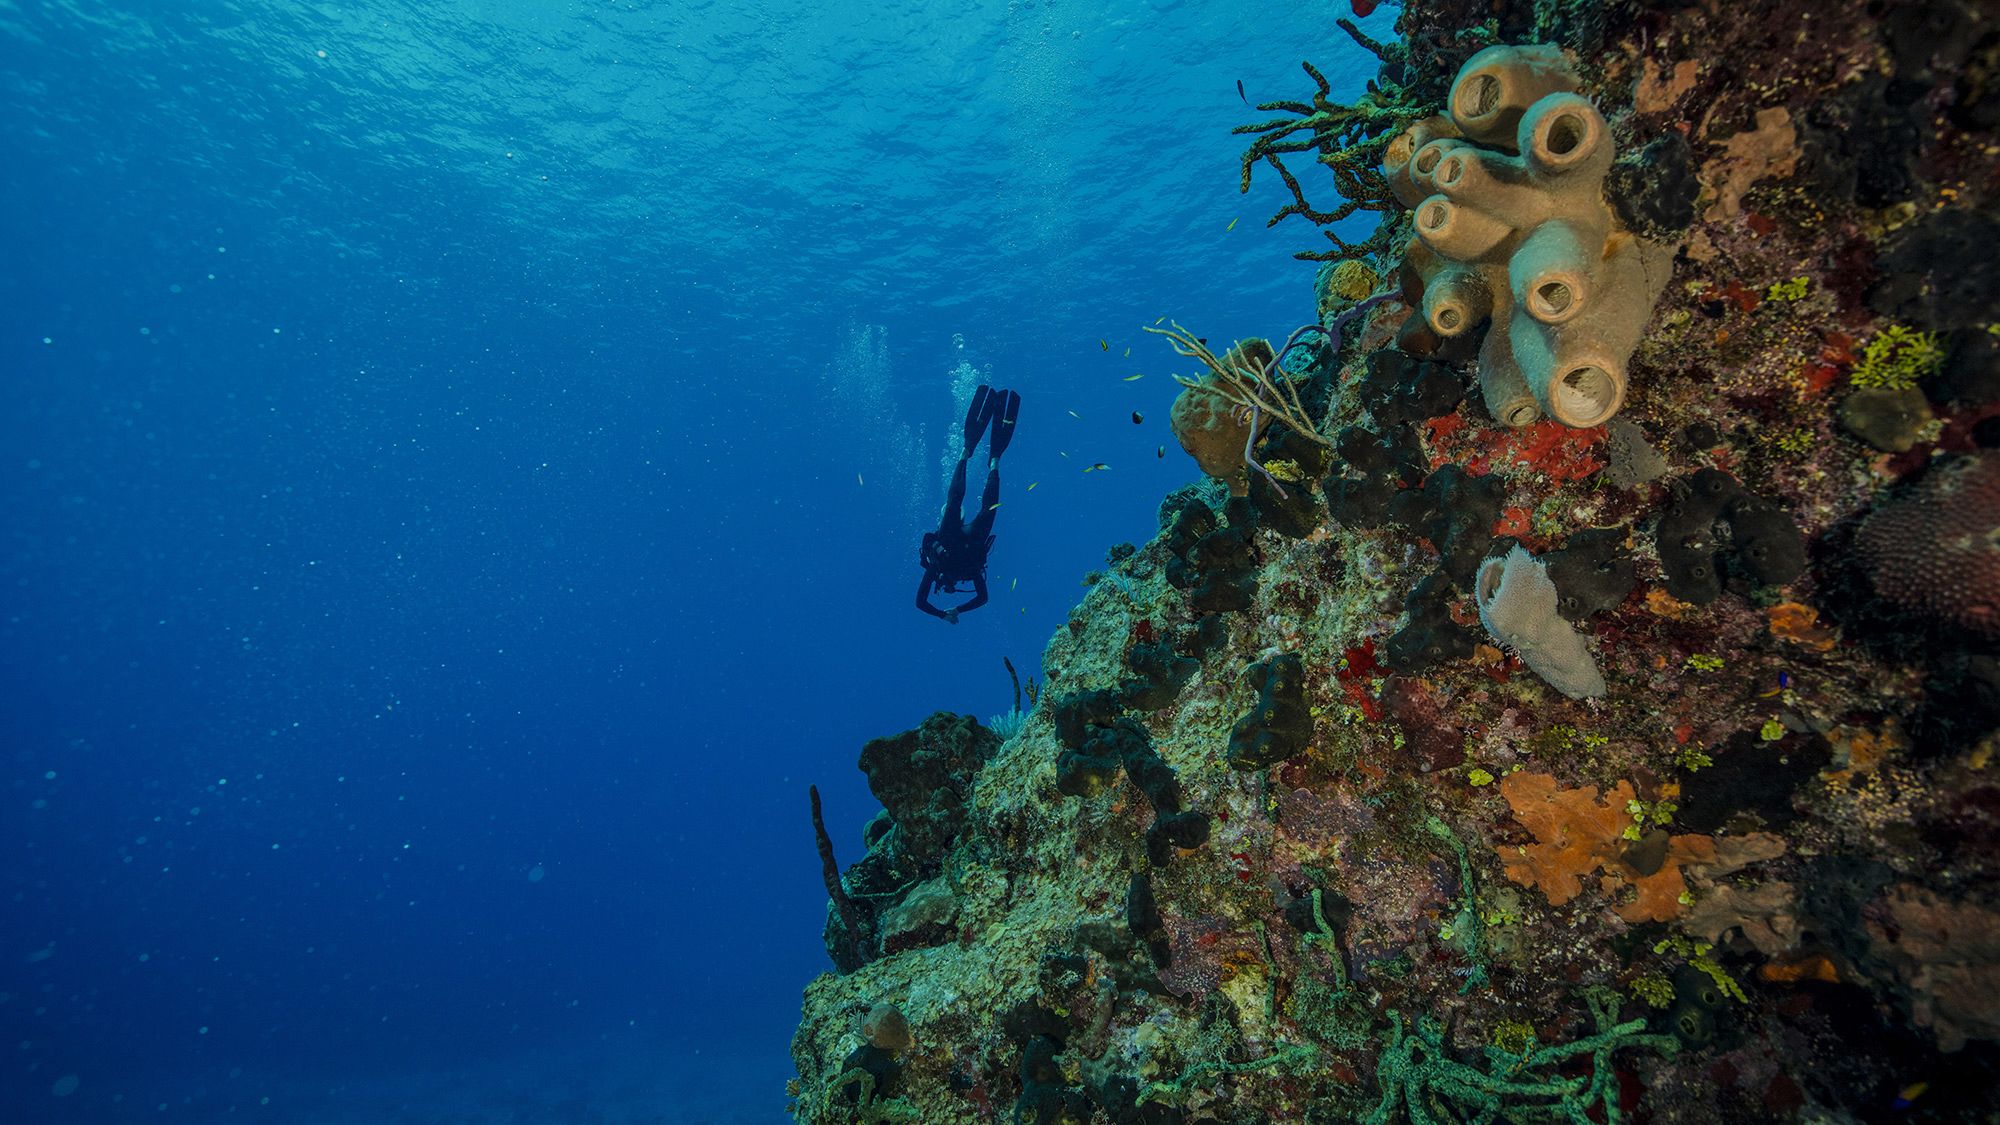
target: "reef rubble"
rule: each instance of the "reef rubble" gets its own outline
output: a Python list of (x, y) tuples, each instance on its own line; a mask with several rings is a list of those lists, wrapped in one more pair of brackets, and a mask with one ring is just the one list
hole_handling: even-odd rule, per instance
[[(2000, 1121), (2000, 258), (2000, 11), (1972, 0), (1407, 0), (1390, 45), (1347, 31), (1382, 63), (1361, 104), (1334, 104), (1328, 84), (1249, 126), (1243, 173), (1275, 168), (1296, 201), (1272, 220), (1379, 217), (1367, 239), (1331, 238), (1315, 293), (1331, 339), (1303, 364), (1277, 351), (1191, 373), (1299, 407), (1232, 413), (1228, 396), (1178, 420), (1204, 477), (1164, 499), (1154, 539), (1119, 553), (1042, 653), (1043, 685), (1011, 738), (949, 713), (867, 746), (861, 762), (884, 806), (844, 871), (825, 842), (830, 970), (809, 984), (793, 1050), (792, 1111), (799, 1122), (1250, 1123)], [(1455, 258), (1427, 240), (1408, 162), (1470, 146), (1512, 216)], [(1593, 163), (1588, 187), (1540, 204), (1506, 137), (1547, 140), (1554, 108), (1574, 116)], [(1563, 298), (1513, 276), (1561, 241), (1571, 297), (1609, 285), (1619, 324), (1608, 338), (1565, 342), (1567, 306), (1522, 319), (1522, 302)], [(1465, 89), (1479, 58), (1520, 61), (1519, 96)], [(1581, 416), (1563, 405), (1562, 355), (1617, 381), (1573, 383)], [(1378, 300), (1375, 278), (1399, 279), (1399, 300)]]

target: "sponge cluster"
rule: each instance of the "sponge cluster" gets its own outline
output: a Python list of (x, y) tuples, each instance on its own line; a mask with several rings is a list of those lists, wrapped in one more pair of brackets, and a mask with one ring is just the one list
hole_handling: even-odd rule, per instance
[(1414, 210), (1415, 235), (1403, 255), (1404, 298), (1420, 308), (1430, 330), (1444, 339), (1462, 336), (1491, 320), (1478, 360), (1482, 391), (1493, 417), (1510, 426), (1524, 426), (1544, 416), (1580, 428), (1600, 425), (1617, 413), (1626, 395), (1627, 365), (1667, 279), (1676, 247), (1641, 237), (1620, 227), (1604, 197), (1604, 181), (1616, 154), (1608, 125), (1594, 105), (1578, 93), (1579, 81), (1559, 48), (1549, 45), (1499, 46), (1483, 49), (1462, 66), (1448, 95), (1448, 113), (1417, 122), (1389, 145), (1382, 171), (1399, 200)]

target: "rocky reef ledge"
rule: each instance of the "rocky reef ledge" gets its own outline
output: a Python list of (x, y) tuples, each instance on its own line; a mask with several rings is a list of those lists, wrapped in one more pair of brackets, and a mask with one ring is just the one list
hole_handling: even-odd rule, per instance
[[(1202, 359), (1173, 418), (1206, 477), (1164, 500), (1155, 539), (1119, 549), (1042, 656), (1045, 682), (1008, 738), (955, 714), (868, 744), (860, 760), (884, 809), (857, 843), (824, 840), (830, 970), (807, 987), (792, 1105), (800, 1122), (1854, 1122), (2000, 1120), (2000, 55), (2000, 12), (1974, 0), (1778, 1), (1408, 0), (1395, 44), (1367, 41), (1381, 72), (1354, 106), (1308, 88), (1245, 125), (1244, 175), (1281, 170), (1319, 275), (1320, 329)], [(1365, 242), (1333, 236), (1332, 220), (1368, 211), (1382, 220)], [(1212, 325), (1224, 338), (1290, 326)]]

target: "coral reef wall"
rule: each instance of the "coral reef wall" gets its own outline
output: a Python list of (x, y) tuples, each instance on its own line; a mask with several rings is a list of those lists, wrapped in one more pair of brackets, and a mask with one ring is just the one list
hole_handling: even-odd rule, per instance
[[(1244, 173), (1276, 168), (1299, 203), (1282, 211), (1320, 262), (1321, 332), (1259, 369), (1301, 411), (1262, 422), (1237, 474), (1221, 441), (1206, 479), (1165, 499), (1156, 539), (1120, 552), (1042, 654), (1045, 682), (1019, 731), (1003, 741), (967, 717), (944, 715), (867, 747), (862, 762), (883, 805), (826, 916), (832, 970), (809, 984), (795, 1046), (794, 1114), (803, 1122), (1959, 1121), (2000, 1119), (2000, 224), (2000, 12), (1977, 1), (1409, 0), (1368, 95), (1349, 107), (1306, 89), (1248, 125)], [(1413, 270), (1415, 196), (1396, 190), (1395, 138), (1438, 117), (1459, 70), (1482, 49), (1532, 45), (1590, 110), (1616, 155), (1584, 207), (1608, 255), (1628, 236), (1672, 252), (1663, 284), (1626, 303), (1615, 419), (1592, 427), (1494, 417), (1483, 341), (1509, 302), (1488, 300), (1438, 332), (1437, 262)], [(1381, 219), (1365, 242), (1320, 239), (1313, 225), (1364, 212)], [(1535, 227), (1518, 222), (1477, 260), (1506, 263)], [(1224, 335), (1281, 338), (1288, 325), (1226, 325)], [(1372, 278), (1403, 279), (1400, 300), (1369, 300)]]

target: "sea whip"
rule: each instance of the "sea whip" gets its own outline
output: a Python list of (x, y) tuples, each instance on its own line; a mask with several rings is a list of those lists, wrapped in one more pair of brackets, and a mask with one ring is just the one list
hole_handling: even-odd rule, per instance
[(827, 889), (840, 915), (846, 932), (849, 951), (856, 968), (866, 963), (860, 940), (861, 931), (855, 919), (853, 904), (842, 884), (832, 844), (824, 826), (820, 797), (815, 785), (809, 785), (811, 817)]

